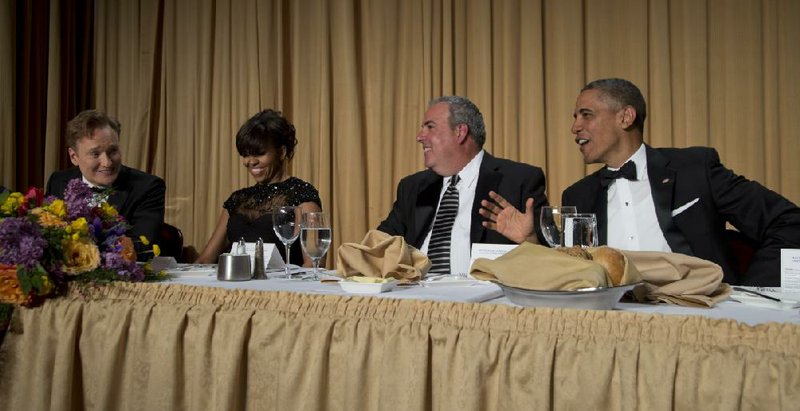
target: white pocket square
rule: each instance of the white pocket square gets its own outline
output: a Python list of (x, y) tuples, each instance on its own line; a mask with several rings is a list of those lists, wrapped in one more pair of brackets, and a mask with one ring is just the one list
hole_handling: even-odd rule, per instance
[(671, 212), (671, 216), (674, 217), (680, 214), (686, 210), (691, 207), (699, 201), (699, 197), (675, 209)]

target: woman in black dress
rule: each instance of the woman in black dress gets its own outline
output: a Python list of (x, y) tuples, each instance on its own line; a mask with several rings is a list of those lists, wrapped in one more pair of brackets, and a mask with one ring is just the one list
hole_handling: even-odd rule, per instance
[[(309, 183), (288, 174), (288, 163), (293, 156), (297, 142), (294, 126), (277, 111), (267, 109), (250, 118), (239, 130), (236, 137), (236, 147), (244, 165), (256, 181), (255, 185), (235, 191), (225, 202), (217, 225), (214, 232), (198, 258), (196, 263), (215, 263), (220, 253), (229, 250), (232, 243), (243, 239), (248, 242), (255, 242), (260, 237), (266, 243), (275, 243), (283, 258), (286, 259), (285, 250), (272, 228), (272, 209), (284, 205), (298, 206), (302, 212), (321, 211), (321, 202), (317, 189)], [(291, 263), (311, 267), (311, 261), (303, 252), (298, 238), (291, 246)]]

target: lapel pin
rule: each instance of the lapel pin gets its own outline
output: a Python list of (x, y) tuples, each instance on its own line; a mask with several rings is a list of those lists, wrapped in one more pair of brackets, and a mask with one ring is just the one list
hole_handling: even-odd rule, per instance
[(666, 179), (662, 180), (662, 184), (666, 184), (670, 182), (670, 179), (668, 178), (664, 178)]

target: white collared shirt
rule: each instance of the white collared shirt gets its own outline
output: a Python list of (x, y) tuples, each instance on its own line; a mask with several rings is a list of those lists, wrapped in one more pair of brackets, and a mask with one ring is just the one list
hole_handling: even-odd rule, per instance
[[(99, 206), (102, 202), (107, 202), (109, 196), (107, 192), (101, 193), (93, 193), (92, 199), (88, 205), (91, 207)], [(82, 174), (82, 181), (86, 184), (91, 188), (95, 188), (95, 187), (103, 189), (107, 189), (107, 187), (98, 185), (92, 183), (88, 180)]]
[[(636, 166), (637, 180), (631, 181), (623, 178), (615, 180), (608, 188), (607, 197), (607, 244), (611, 247), (627, 250), (672, 252), (664, 236), (657, 219), (647, 169), (647, 159), (645, 146), (643, 143), (628, 161), (634, 161)], [(609, 167), (608, 170), (617, 170)]]
[[(450, 265), (452, 274), (467, 274), (469, 270), (471, 249), (471, 225), (472, 209), (480, 168), (485, 150), (481, 150), (464, 168), (457, 173), (460, 179), (456, 185), (459, 195), (459, 205), (451, 236)], [(433, 225), (432, 221), (431, 227), (421, 247), (422, 253), (427, 253)], [(452, 176), (444, 177), (439, 199), (440, 203), (452, 177)]]

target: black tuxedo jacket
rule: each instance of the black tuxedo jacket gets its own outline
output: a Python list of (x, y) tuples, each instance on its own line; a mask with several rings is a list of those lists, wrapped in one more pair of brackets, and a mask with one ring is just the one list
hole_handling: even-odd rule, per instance
[[(780, 248), (800, 248), (800, 209), (785, 198), (755, 182), (735, 174), (721, 164), (716, 150), (704, 147), (678, 148), (653, 148), (646, 145), (647, 169), (656, 215), (662, 231), (673, 252), (696, 256), (719, 264), (724, 272), (724, 283), (769, 286), (780, 286)], [(600, 244), (607, 244), (607, 190), (601, 186), (600, 170), (584, 178), (568, 188), (562, 193), (562, 205), (576, 205), (579, 212), (597, 213)], [(735, 270), (734, 256), (725, 238), (726, 221), (730, 223), (749, 238), (760, 245), (747, 272), (741, 274)], [(697, 202), (681, 210), (697, 198)]]
[[(160, 227), (164, 221), (165, 207), (165, 183), (163, 179), (123, 165), (119, 174), (112, 186), (112, 193), (107, 202), (116, 208), (132, 227), (128, 233), (134, 240), (137, 246), (137, 251), (141, 252), (145, 247), (138, 242), (138, 237), (143, 234), (149, 240), (156, 243), (160, 242), (159, 235)], [(48, 180), (46, 188), (46, 195), (52, 195), (59, 198), (63, 198), (68, 182), (73, 179), (82, 177), (79, 167), (74, 167), (66, 170), (54, 172)], [(141, 256), (145, 258), (150, 256)]]
[[(548, 204), (545, 192), (545, 177), (541, 169), (530, 165), (493, 157), (485, 152), (480, 166), (472, 212), (471, 221), (470, 243), (512, 244), (512, 242), (494, 230), (488, 230), (481, 225), (484, 219), (478, 212), (481, 200), (487, 199), (490, 190), (500, 194), (520, 210), (524, 211), (527, 198), (534, 198), (534, 217), (538, 218), (541, 208)], [(391, 211), (385, 220), (377, 228), (391, 235), (402, 235), (409, 244), (420, 248), (432, 226), (437, 209), (443, 182), (443, 177), (428, 169), (403, 178), (399, 183), (396, 200)], [(536, 223), (538, 236), (541, 243), (546, 243)]]

